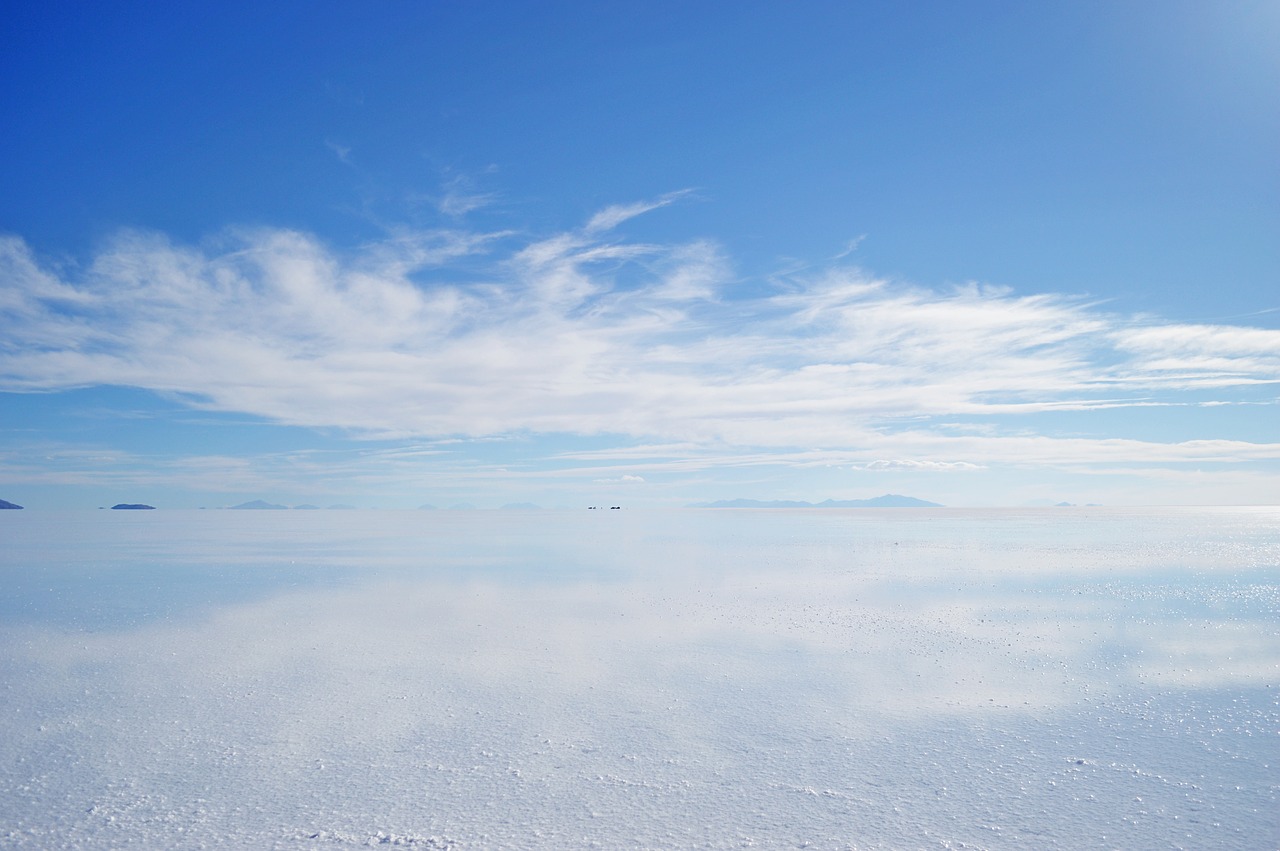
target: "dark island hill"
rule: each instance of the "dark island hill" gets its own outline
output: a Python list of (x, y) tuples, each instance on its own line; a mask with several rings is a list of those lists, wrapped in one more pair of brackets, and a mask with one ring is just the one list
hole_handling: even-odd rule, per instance
[(0, 499), (0, 510), (7, 509), (23, 509), (23, 506)]

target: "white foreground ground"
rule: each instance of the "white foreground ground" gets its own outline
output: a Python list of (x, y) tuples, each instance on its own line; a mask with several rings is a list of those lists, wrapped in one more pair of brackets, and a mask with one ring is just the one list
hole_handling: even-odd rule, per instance
[(0, 846), (9, 848), (228, 847), (323, 849), (385, 845), (419, 848), (1165, 848), (1272, 849), (1280, 844), (1280, 509), (1152, 511), (1063, 509), (1019, 512), (921, 510), (604, 512), (3, 512), (0, 524)]

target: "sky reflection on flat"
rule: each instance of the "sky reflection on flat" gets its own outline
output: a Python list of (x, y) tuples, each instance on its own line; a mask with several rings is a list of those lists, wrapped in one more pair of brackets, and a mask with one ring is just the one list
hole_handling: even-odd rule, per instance
[(1276, 843), (1279, 634), (1280, 517), (1271, 512), (1101, 511), (1091, 512), (694, 511), (641, 513), (405, 512), (304, 513), (150, 512), (143, 518), (81, 513), (5, 519), (0, 643), (5, 701), (0, 835), (16, 847), (154, 839), (180, 825), (193, 836), (279, 847), (325, 847), (398, 837), (424, 847), (738, 846), (812, 843), (813, 847), (1099, 847), (1174, 844), (1243, 848)]

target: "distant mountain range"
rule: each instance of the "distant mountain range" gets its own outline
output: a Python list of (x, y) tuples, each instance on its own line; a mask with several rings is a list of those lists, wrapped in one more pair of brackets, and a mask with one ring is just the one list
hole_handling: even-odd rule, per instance
[(7, 509), (23, 509), (23, 506), (0, 499), (0, 510)]
[(876, 498), (857, 500), (838, 500), (828, 499), (818, 503), (784, 500), (764, 501), (748, 499), (737, 499), (695, 504), (689, 507), (700, 508), (913, 508), (944, 507), (939, 504), (912, 497), (893, 494), (887, 494)]

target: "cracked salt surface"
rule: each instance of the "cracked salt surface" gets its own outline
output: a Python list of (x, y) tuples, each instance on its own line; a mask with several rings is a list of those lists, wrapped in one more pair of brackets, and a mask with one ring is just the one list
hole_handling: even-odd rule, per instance
[(212, 847), (309, 848), (1240, 848), (1280, 848), (1280, 593), (1280, 511), (1239, 509), (1062, 512), (892, 511), (525, 513), (352, 512), (341, 517), (231, 517), (216, 511), (105, 518), (95, 513), (2, 516), (0, 564), (0, 846), (18, 848)]

